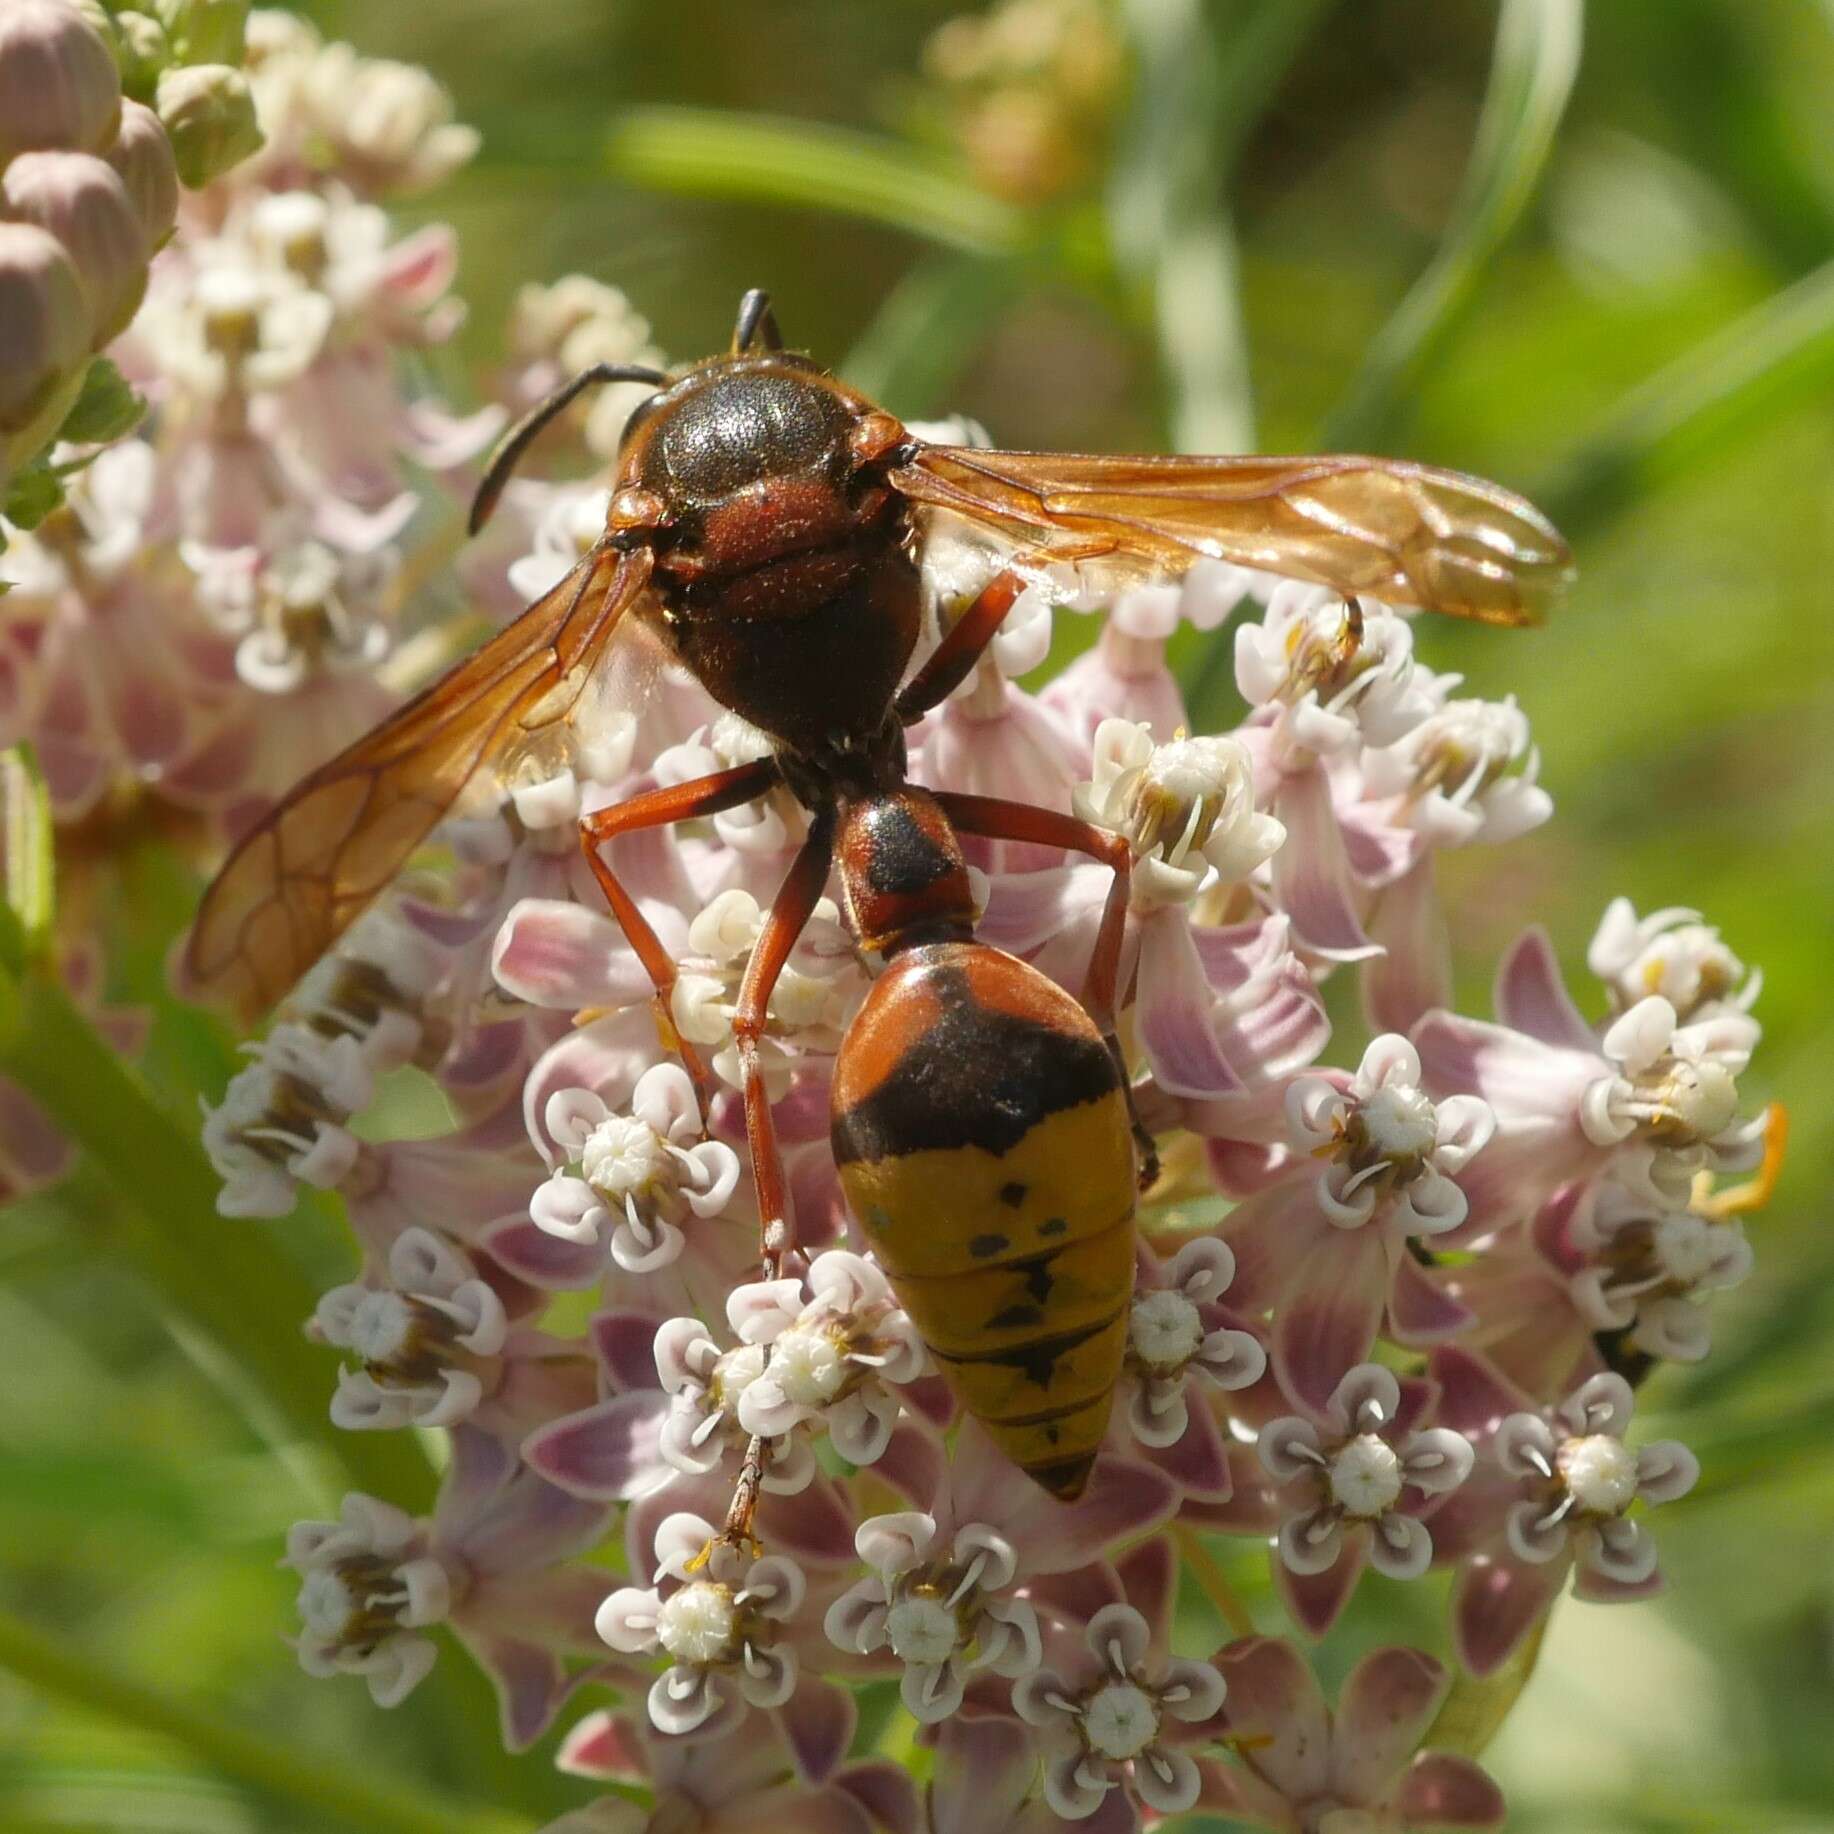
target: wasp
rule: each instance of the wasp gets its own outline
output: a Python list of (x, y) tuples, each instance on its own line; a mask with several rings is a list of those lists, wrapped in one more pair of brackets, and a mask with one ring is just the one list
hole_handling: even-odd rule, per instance
[[(740, 988), (735, 1024), (766, 1274), (775, 1275), (793, 1244), (760, 1050), (772, 988), (834, 871), (858, 946), (885, 964), (839, 1049), (833, 1077), (832, 1141), (848, 1203), (960, 1400), (1022, 1469), (1060, 1499), (1082, 1493), (1103, 1436), (1126, 1345), (1136, 1193), (1153, 1169), (1151, 1142), (1136, 1125), (1114, 1019), (1132, 859), (1121, 837), (1052, 809), (918, 788), (907, 779), (905, 730), (965, 681), (1025, 583), (1076, 574), (1106, 591), (1216, 558), (1387, 601), (1505, 625), (1531, 621), (1569, 575), (1569, 554), (1557, 533), (1529, 504), (1488, 482), (1407, 462), (1358, 457), (1096, 457), (932, 445), (809, 357), (785, 350), (767, 294), (744, 297), (728, 352), (672, 374), (630, 365), (595, 365), (531, 411), (498, 449), (473, 506), (475, 531), (532, 438), (584, 388), (614, 380), (651, 385), (625, 431), (604, 530), (568, 576), (501, 633), (296, 788), (241, 841), (204, 897), (187, 946), (190, 982), (254, 1016), (275, 1002), (397, 874), (457, 800), (586, 714), (617, 632), (645, 630), (717, 700), (770, 737), (770, 755), (586, 815), (579, 836), (592, 872), (667, 1010), (677, 968), (604, 855), (615, 836), (720, 813), (784, 785), (811, 813), (809, 832), (765, 921)], [(1026, 963), (977, 940), (963, 834), (1082, 851), (1114, 875), (1080, 1001)], [(935, 542), (964, 537), (991, 550), (997, 570), (913, 673), (925, 621), (924, 560)], [(752, 1448), (729, 1521), (747, 1532), (762, 1452)], [(676, 1038), (707, 1112), (712, 1080), (697, 1050)]]

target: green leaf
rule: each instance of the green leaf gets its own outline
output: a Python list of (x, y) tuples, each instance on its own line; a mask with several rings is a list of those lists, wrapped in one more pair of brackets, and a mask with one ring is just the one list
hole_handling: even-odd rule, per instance
[(42, 455), (18, 471), (6, 483), (4, 498), (0, 498), (0, 515), (20, 530), (30, 531), (36, 528), (64, 502), (64, 492), (61, 480)]
[(136, 427), (146, 412), (146, 401), (128, 384), (112, 360), (103, 355), (92, 360), (85, 373), (80, 393), (57, 432), (57, 440), (73, 444), (103, 444), (121, 438)]
[(1025, 219), (1019, 211), (973, 186), (958, 164), (921, 153), (899, 141), (791, 119), (685, 107), (653, 106), (626, 110), (616, 118), (605, 141), (604, 158), (611, 173), (641, 186), (691, 196), (753, 199), (800, 207), (830, 210), (890, 226), (951, 247), (979, 253), (1010, 252), (1025, 240)]
[(46, 972), (29, 970), (10, 987), (12, 1002), (0, 1032), (0, 1069), (28, 1090), (109, 1181), (112, 1251), (126, 1256), (171, 1308), (173, 1325), (201, 1359), (209, 1345), (231, 1365), (225, 1376), (271, 1441), (303, 1440), (355, 1486), (418, 1511), (433, 1494), (433, 1474), (416, 1441), (400, 1434), (340, 1433), (329, 1424), (326, 1396), (331, 1372), (327, 1357), (302, 1334), (318, 1297), (310, 1282), (258, 1224), (218, 1217), (218, 1179), (196, 1138), (196, 1118), (172, 1116)]
[(1536, 496), (1569, 534), (1604, 520), (1660, 483), (1666, 482), (1834, 382), (1834, 261), (1830, 261), (1689, 351), (1625, 396), (1549, 475)]
[(30, 744), (21, 743), (0, 754), (0, 869), (4, 875), (4, 921), (0, 923), (0, 957), (14, 974), (22, 972), (28, 962), (44, 958), (50, 947), (54, 910), (53, 826), (45, 782)]
[(176, 1696), (165, 1677), (156, 1687), (124, 1676), (114, 1655), (99, 1661), (9, 1615), (0, 1613), (0, 1664), (39, 1691), (171, 1740), (214, 1769), (242, 1783), (311, 1811), (311, 1826), (323, 1826), (323, 1819), (370, 1834), (506, 1834), (524, 1824), (458, 1803), (443, 1802), (365, 1774), (335, 1754), (311, 1755), (219, 1720)]
[(1469, 310), (1489, 264), (1518, 223), (1541, 177), (1578, 71), (1583, 31), (1582, 0), (1503, 0), (1490, 79), (1465, 177), (1444, 236), (1432, 260), (1370, 345), (1361, 368), (1322, 431), (1321, 447), (1354, 450), (1378, 445), (1411, 400), (1429, 367)]
[(985, 328), (1019, 294), (1025, 279), (1018, 262), (957, 254), (937, 254), (915, 265), (890, 293), (839, 369), (858, 388), (908, 418), (945, 411), (949, 389)]

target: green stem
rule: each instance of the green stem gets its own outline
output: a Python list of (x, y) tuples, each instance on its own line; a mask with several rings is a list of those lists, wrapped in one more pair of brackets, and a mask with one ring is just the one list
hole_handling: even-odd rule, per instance
[(216, 1344), (236, 1369), (258, 1384), (258, 1395), (242, 1399), (271, 1413), (288, 1433), (315, 1447), (356, 1486), (412, 1509), (424, 1509), (433, 1491), (433, 1473), (417, 1444), (406, 1435), (339, 1433), (329, 1423), (325, 1399), (331, 1373), (326, 1357), (302, 1335), (317, 1297), (304, 1275), (255, 1224), (219, 1218), (215, 1206), (220, 1182), (196, 1139), (194, 1120), (180, 1124), (88, 1021), (48, 970), (32, 969), (0, 990), (0, 1071), (28, 1090), (109, 1181), (116, 1239), (189, 1329)]
[(1578, 69), (1583, 31), (1582, 0), (1503, 0), (1488, 87), (1462, 189), (1437, 253), (1368, 348), (1361, 370), (1324, 426), (1321, 448), (1360, 450), (1380, 443), (1467, 312), (1489, 264), (1518, 223), (1542, 173)]
[(1656, 484), (1678, 474), (1705, 456), (1722, 454), (1728, 442), (1834, 382), (1834, 262), (1829, 262), (1697, 345), (1630, 392), (1549, 476), (1536, 496), (1570, 535), (1606, 520)]
[(792, 119), (685, 107), (657, 106), (627, 109), (615, 120), (605, 140), (604, 158), (611, 173), (637, 184), (686, 195), (752, 199), (833, 211), (876, 222), (965, 251), (984, 254), (1011, 252), (1026, 239), (1025, 218), (1019, 211), (975, 187), (954, 164), (925, 155), (899, 141)]
[(173, 1740), (213, 1769), (246, 1785), (310, 1808), (366, 1834), (495, 1834), (523, 1824), (424, 1798), (388, 1784), (367, 1780), (338, 1756), (310, 1757), (208, 1716), (168, 1691), (125, 1678), (114, 1665), (90, 1661), (10, 1614), (0, 1613), (0, 1664), (40, 1692)]

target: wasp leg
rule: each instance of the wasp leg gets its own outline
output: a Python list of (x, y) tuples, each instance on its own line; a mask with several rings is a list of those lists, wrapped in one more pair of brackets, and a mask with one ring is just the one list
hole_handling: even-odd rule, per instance
[(690, 781), (641, 794), (583, 817), (579, 825), (582, 852), (612, 911), (655, 987), (654, 1005), (660, 1034), (674, 1044), (691, 1076), (700, 1105), (703, 1129), (710, 1125), (715, 1083), (701, 1051), (675, 1029), (670, 1000), (677, 977), (676, 963), (600, 851), (615, 836), (720, 813), (759, 796), (779, 780), (775, 759), (766, 758)]
[(902, 722), (909, 725), (949, 696), (973, 669), (1026, 583), (1016, 571), (1009, 567), (990, 580), (895, 699), (895, 711)]
[(767, 1278), (776, 1278), (789, 1243), (784, 1178), (762, 1066), (760, 1045), (767, 1023), (770, 998), (790, 955), (826, 885), (832, 856), (833, 816), (825, 812), (816, 817), (808, 837), (784, 879), (751, 952), (737, 999), (733, 1026), (741, 1063), (748, 1141), (760, 1212), (760, 1256)]
[[(749, 1148), (760, 1216), (760, 1258), (765, 1279), (779, 1277), (789, 1242), (785, 1180), (759, 1050), (773, 990), (826, 885), (832, 857), (833, 816), (828, 811), (817, 816), (808, 837), (784, 879), (754, 946), (741, 985), (733, 1024), (743, 1072), (743, 1090)], [(735, 1545), (753, 1544), (752, 1525), (765, 1470), (766, 1443), (755, 1435), (748, 1444), (721, 1536)]]
[(1073, 816), (1034, 805), (952, 792), (936, 792), (936, 800), (960, 833), (1061, 848), (1082, 853), (1109, 867), (1113, 877), (1090, 959), (1081, 1000), (1114, 1057), (1126, 1097), (1140, 1159), (1140, 1185), (1143, 1190), (1158, 1178), (1157, 1144), (1141, 1123), (1134, 1105), (1130, 1079), (1115, 1027), (1119, 969), (1131, 888), (1132, 850), (1125, 837)]

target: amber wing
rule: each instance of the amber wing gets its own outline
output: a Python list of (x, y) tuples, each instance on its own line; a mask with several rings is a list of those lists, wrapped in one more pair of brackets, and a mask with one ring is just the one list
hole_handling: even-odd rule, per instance
[(204, 896), (187, 947), (186, 974), (193, 993), (225, 1000), (249, 1021), (277, 1002), (393, 878), (477, 773), (522, 738), (568, 717), (615, 625), (647, 583), (651, 563), (646, 549), (619, 556), (596, 550), (510, 626), (347, 750), (306, 777), (238, 846)]
[(927, 447), (890, 479), (907, 497), (995, 532), (1045, 562), (1093, 563), (1117, 578), (1174, 577), (1204, 556), (1383, 600), (1501, 624), (1532, 623), (1571, 577), (1571, 555), (1557, 531), (1525, 500), (1477, 478), (1403, 461), (1361, 457), (1114, 457)]

